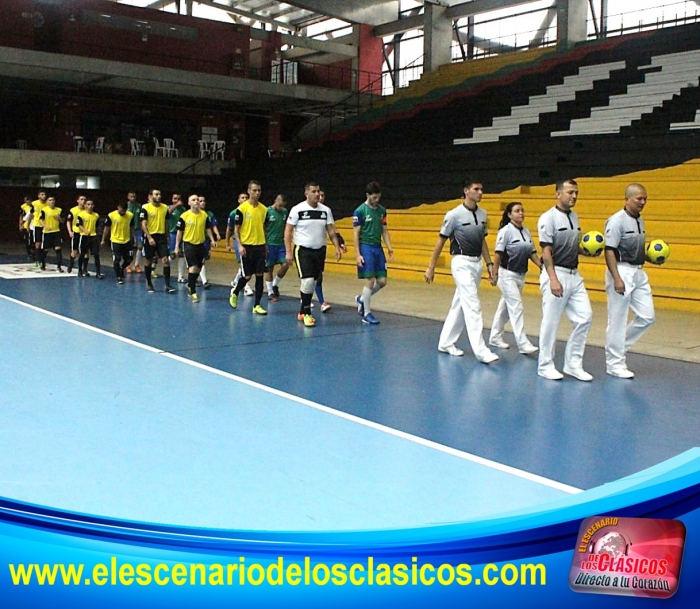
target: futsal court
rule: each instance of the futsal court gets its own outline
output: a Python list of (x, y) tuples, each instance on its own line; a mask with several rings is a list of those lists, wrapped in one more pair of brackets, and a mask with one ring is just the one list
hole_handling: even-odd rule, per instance
[[(155, 280), (157, 293), (147, 294), (143, 276), (129, 275), (124, 286), (117, 286), (108, 267), (105, 280), (51, 275), (44, 278), (0, 279), (3, 405), (0, 417), (0, 496), (77, 512), (149, 522), (219, 528), (267, 530), (349, 530), (410, 527), (471, 520), (538, 506), (629, 476), (699, 445), (698, 364), (634, 353), (628, 359), (637, 377), (632, 381), (606, 376), (602, 348), (588, 345), (584, 365), (596, 378), (590, 383), (545, 380), (536, 376), (536, 357), (521, 356), (515, 348), (497, 351), (501, 360), (488, 366), (474, 360), (465, 335), (458, 342), (467, 355), (455, 358), (437, 351), (436, 344), (452, 290), (418, 285), (402, 295), (402, 285), (389, 282), (385, 303), (403, 299), (405, 315), (382, 310), (384, 292), (374, 297), (379, 326), (362, 325), (351, 296), (359, 283), (348, 276), (328, 277), (325, 291), (334, 308), (324, 316), (315, 309), (317, 327), (308, 329), (296, 320), (298, 281), (292, 272), (283, 282), (280, 302), (269, 304), (267, 317), (252, 315), (252, 298), (242, 298), (238, 310), (229, 308), (227, 280), (232, 270), (215, 260), (210, 275), (219, 283), (191, 304), (182, 285), (174, 295), (164, 294), (162, 278)], [(20, 255), (0, 255), (0, 270), (24, 269)], [(417, 292), (423, 292), (435, 320), (421, 315)], [(693, 345), (698, 333), (688, 315), (683, 334)], [(662, 328), (652, 327), (648, 335), (668, 339)], [(526, 316), (539, 320), (539, 312), (528, 305)], [(563, 344), (557, 344), (557, 363), (563, 355)], [(594, 325), (604, 324), (597, 308)], [(483, 316), (490, 325), (488, 304)]]

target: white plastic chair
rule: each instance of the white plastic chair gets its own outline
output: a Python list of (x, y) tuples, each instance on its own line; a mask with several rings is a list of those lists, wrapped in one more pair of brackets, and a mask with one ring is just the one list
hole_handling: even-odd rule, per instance
[(175, 143), (173, 139), (168, 138), (164, 138), (164, 143), (163, 156), (170, 158), (175, 157), (179, 157), (179, 150), (175, 147)]
[(166, 150), (165, 146), (161, 146), (159, 142), (158, 138), (154, 137), (153, 139), (154, 145), (154, 156), (158, 156), (159, 154), (164, 157), (166, 156)]
[(16, 148), (20, 150), (26, 150), (27, 148), (27, 141), (25, 140), (19, 139), (21, 140), (16, 140)]
[(138, 140), (135, 138), (130, 138), (131, 150), (131, 156), (140, 156), (144, 155), (145, 151), (145, 146), (143, 141)]
[(225, 150), (226, 145), (225, 141), (221, 140), (217, 140), (214, 144), (212, 149), (211, 156), (212, 159), (215, 160), (217, 159), (224, 160)]
[(94, 148), (92, 148), (91, 152), (102, 154), (104, 153), (104, 147), (105, 137), (98, 137), (96, 140)]
[(200, 159), (204, 158), (208, 155), (210, 150), (209, 147), (209, 143), (203, 140), (198, 140), (198, 149), (199, 157)]
[(75, 152), (88, 152), (86, 144), (84, 138), (80, 136), (74, 136), (73, 139), (74, 140)]

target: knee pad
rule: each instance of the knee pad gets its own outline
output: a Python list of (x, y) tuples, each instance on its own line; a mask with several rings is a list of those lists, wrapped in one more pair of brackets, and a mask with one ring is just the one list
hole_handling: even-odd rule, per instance
[(313, 278), (301, 278), (301, 286), (300, 290), (304, 293), (309, 294), (313, 293), (315, 281)]

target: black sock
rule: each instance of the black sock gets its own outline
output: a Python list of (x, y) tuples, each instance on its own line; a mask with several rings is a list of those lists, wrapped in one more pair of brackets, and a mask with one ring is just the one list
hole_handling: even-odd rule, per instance
[(56, 250), (57, 267), (60, 269), (62, 265), (62, 250), (58, 249), (60, 250)]
[(313, 293), (309, 294), (304, 294), (306, 293), (301, 292), (301, 308), (300, 312), (305, 315), (311, 315), (311, 304)]
[(234, 292), (237, 295), (243, 290), (248, 281), (248, 279), (244, 277), (241, 277), (238, 282)]
[(97, 275), (101, 274), (101, 263), (99, 255), (95, 255), (94, 257), (94, 261), (96, 270)]
[(261, 305), (261, 301), (263, 290), (263, 275), (257, 275), (255, 281), (255, 306)]
[(170, 280), (171, 276), (170, 273), (170, 266), (168, 265), (164, 265), (163, 270), (165, 285), (168, 288), (170, 288)]
[(152, 286), (152, 269), (151, 265), (147, 265), (144, 269), (144, 272), (147, 283), (150, 286)]
[(187, 284), (190, 290), (191, 295), (196, 293), (196, 284), (199, 273), (193, 272), (188, 272), (188, 275)]
[(75, 259), (74, 258), (72, 255), (69, 257), (68, 270), (70, 272), (71, 272), (73, 268)]

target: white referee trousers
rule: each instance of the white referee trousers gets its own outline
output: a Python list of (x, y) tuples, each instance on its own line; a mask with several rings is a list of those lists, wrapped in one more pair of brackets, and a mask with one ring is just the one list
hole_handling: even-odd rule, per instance
[(562, 297), (555, 297), (551, 292), (549, 275), (544, 269), (540, 275), (540, 286), (542, 294), (542, 318), (540, 330), (538, 372), (550, 372), (555, 369), (554, 362), (555, 347), (557, 330), (563, 313), (567, 315), (573, 326), (572, 331), (566, 344), (564, 364), (565, 368), (577, 370), (582, 368), (586, 340), (592, 321), (592, 310), (582, 277), (577, 270), (572, 271), (562, 267), (555, 267), (556, 274), (563, 288), (563, 293)]
[(497, 284), (502, 294), (497, 307), (490, 334), (490, 342), (502, 340), (505, 326), (509, 318), (518, 349), (523, 350), (529, 348), (531, 344), (524, 331), (524, 322), (523, 318), (524, 310), (521, 294), (525, 284), (525, 276), (503, 268), (499, 268)]
[[(608, 371), (617, 371), (626, 369), (626, 353), (639, 339), (655, 321), (655, 314), (652, 295), (647, 274), (641, 267), (621, 262), (618, 265), (618, 272), (625, 285), (625, 293), (621, 295), (615, 292), (613, 278), (609, 271), (606, 271), (606, 284), (608, 319), (605, 348), (606, 356), (606, 366)], [(628, 324), (628, 314), (631, 307), (634, 316)]]
[(481, 277), (483, 267), (481, 258), (461, 255), (453, 255), (451, 262), (451, 272), (456, 285), (455, 293), (440, 335), (438, 349), (443, 350), (455, 345), (465, 327), (472, 350), (480, 362), (491, 354), (483, 338), (483, 322), (480, 301), (478, 295), (478, 287)]

